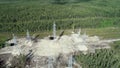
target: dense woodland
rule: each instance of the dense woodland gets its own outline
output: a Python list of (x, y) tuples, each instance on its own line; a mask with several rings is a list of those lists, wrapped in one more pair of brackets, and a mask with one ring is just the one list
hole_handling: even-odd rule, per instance
[[(72, 29), (74, 25), (75, 28), (80, 28), (86, 29), (87, 27), (87, 33), (93, 35), (100, 35), (101, 37), (108, 38), (120, 38), (120, 0), (0, 0), (0, 47), (4, 47), (4, 43), (8, 38), (6, 37), (9, 37), (9, 34), (17, 32), (19, 33), (21, 32), (25, 32), (28, 28), (30, 32), (36, 32), (51, 31), (53, 22), (56, 22), (57, 26), (57, 30), (70, 29)], [(120, 68), (120, 42), (116, 42), (113, 44), (111, 44), (112, 48), (108, 50), (97, 50), (97, 53), (93, 54), (90, 54), (86, 55), (80, 54), (80, 56), (76, 56), (77, 62), (79, 62), (83, 67), (84, 68)], [(115, 27), (111, 29), (105, 29), (103, 28), (108, 28), (111, 27)], [(89, 31), (91, 30), (89, 29), (95, 29), (93, 30)], [(118, 29), (113, 29), (116, 28)]]

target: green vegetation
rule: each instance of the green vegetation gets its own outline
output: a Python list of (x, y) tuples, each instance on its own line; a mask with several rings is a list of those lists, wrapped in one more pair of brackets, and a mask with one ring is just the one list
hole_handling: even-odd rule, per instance
[(120, 42), (119, 40), (119, 42), (115, 42), (112, 47), (112, 48), (108, 50), (109, 49), (97, 50), (95, 54), (86, 54), (88, 55), (79, 54), (81, 55), (76, 57), (76, 58), (78, 62), (82, 65), (83, 65), (83, 68), (120, 68), (120, 53), (119, 55), (120, 49), (120, 44), (119, 46)]
[[(72, 2), (73, 0), (70, 2), (65, 3), (67, 4), (53, 4), (50, 2), (56, 2), (53, 0), (46, 0), (48, 1), (40, 0), (29, 0), (31, 1), (25, 0), (12, 0), (18, 2), (10, 2), (10, 0), (4, 0), (4, 1), (4, 3), (1, 3), (0, 4), (0, 32), (23, 32), (27, 30), (28, 29), (33, 32), (36, 31), (47, 31), (52, 29), (52, 25), (53, 21), (56, 21), (57, 25), (57, 29), (70, 29), (74, 23), (75, 25), (75, 27), (89, 28), (93, 28), (110, 27), (119, 27), (120, 25), (119, 21), (120, 21), (120, 12), (119, 0), (110, 0), (112, 1), (104, 0), (105, 1), (97, 0), (88, 0), (82, 1), (84, 0), (77, 0), (81, 2)], [(70, 1), (71, 0), (64, 0), (66, 1)], [(3, 0), (0, 0), (0, 2), (2, 2)], [(58, 3), (59, 0), (57, 0)], [(6, 1), (8, 3), (5, 3)]]
[[(75, 28), (79, 28), (80, 27), (88, 33), (86, 34), (93, 35), (97, 35), (103, 38), (120, 38), (120, 0), (0, 0), (0, 47), (3, 47), (6, 40), (10, 38), (12, 33), (16, 33), (17, 35), (22, 36), (24, 35), (26, 30), (29, 29), (32, 34), (36, 32), (36, 33), (40, 34), (40, 37), (46, 36), (52, 33), (51, 31), (53, 22), (55, 21), (57, 25), (57, 30), (63, 30), (65, 29), (66, 34), (70, 33), (70, 29), (71, 30), (74, 24)], [(116, 43), (112, 44), (112, 49), (108, 50), (97, 50), (97, 53), (93, 54), (84, 55), (80, 54), (81, 55), (76, 57), (77, 61), (81, 63), (82, 66), (83, 64), (83, 68), (120, 68), (120, 53), (119, 55), (120, 49), (120, 42), (114, 42)], [(60, 31), (58, 31), (58, 35)]]

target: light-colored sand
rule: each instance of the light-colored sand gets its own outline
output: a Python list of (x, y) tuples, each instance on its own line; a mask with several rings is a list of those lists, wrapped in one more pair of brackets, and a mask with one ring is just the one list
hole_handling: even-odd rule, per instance
[[(10, 47), (6, 47), (0, 50), (0, 54), (7, 53), (12, 53), (14, 55), (19, 55), (20, 53), (25, 54), (29, 53), (29, 50), (32, 50), (34, 54), (34, 55), (41, 56), (59, 56), (61, 54), (68, 54), (76, 52), (86, 52), (90, 50), (91, 49), (93, 50), (103, 48), (107, 48), (109, 47), (109, 43), (111, 43), (113, 41), (119, 41), (120, 39), (106, 40), (100, 40), (98, 36), (89, 37), (88, 35), (84, 34), (85, 35), (81, 35), (78, 33), (73, 33), (70, 35), (63, 35), (58, 41), (58, 37), (55, 38), (57, 39), (51, 40), (47, 38), (42, 39), (38, 39), (38, 40), (39, 41), (35, 42), (32, 40), (28, 40), (25, 38), (18, 38), (16, 39), (17, 43), (15, 46)], [(13, 39), (6, 42), (7, 43), (13, 43), (14, 41)]]

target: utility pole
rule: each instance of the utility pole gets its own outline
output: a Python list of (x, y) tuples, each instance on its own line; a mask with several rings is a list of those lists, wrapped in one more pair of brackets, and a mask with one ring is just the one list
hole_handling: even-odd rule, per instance
[(29, 40), (30, 40), (30, 35), (28, 30), (27, 29), (26, 35), (26, 39)]
[(73, 68), (73, 56), (71, 54), (68, 59), (68, 66), (69, 68)]
[(48, 59), (48, 68), (53, 68), (53, 59), (54, 58), (50, 57)]
[(17, 44), (16, 36), (13, 34), (13, 43), (16, 44)]
[(54, 21), (53, 26), (53, 36), (55, 39), (56, 35), (56, 25)]

